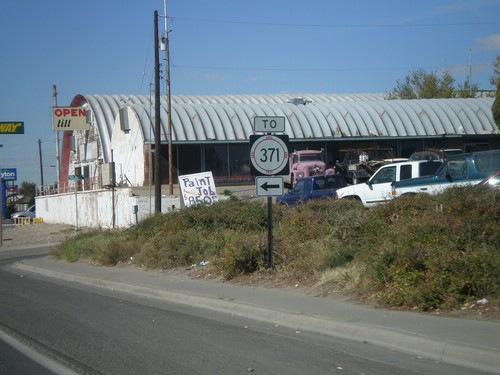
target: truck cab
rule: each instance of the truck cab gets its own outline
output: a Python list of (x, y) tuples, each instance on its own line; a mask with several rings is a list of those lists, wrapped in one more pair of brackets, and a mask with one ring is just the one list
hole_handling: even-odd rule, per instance
[(338, 174), (335, 174), (326, 176), (325, 175), (306, 177), (298, 180), (294, 187), (282, 196), (276, 198), (277, 204), (294, 205), (305, 202), (309, 200), (327, 198), (335, 198), (337, 189), (347, 186), (346, 182), (342, 175)]
[(295, 150), (290, 155), (290, 183), (293, 187), (299, 179), (312, 176), (323, 175), (326, 169), (326, 166), (323, 155), (323, 150)]

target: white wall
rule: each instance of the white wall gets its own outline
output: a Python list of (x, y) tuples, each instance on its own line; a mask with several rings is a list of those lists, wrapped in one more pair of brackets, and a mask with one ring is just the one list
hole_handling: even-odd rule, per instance
[[(45, 223), (54, 224), (58, 223), (72, 225), (76, 227), (85, 227), (109, 229), (113, 228), (113, 203), (111, 190), (96, 190), (92, 191), (86, 191), (36, 197), (36, 216), (42, 218)], [(154, 213), (154, 196), (150, 204), (150, 196), (133, 196), (131, 188), (116, 188), (114, 193), (115, 209), (115, 228), (126, 228), (147, 217)], [(170, 196), (161, 198), (162, 212), (170, 211), (173, 205), (176, 209), (180, 209), (180, 196)], [(134, 213), (137, 206), (137, 214)]]
[(119, 182), (126, 177), (132, 186), (143, 186), (145, 181), (144, 139), (140, 130), (139, 121), (134, 111), (129, 106), (127, 108), (130, 130), (127, 132), (122, 131), (120, 127), (120, 113), (115, 119), (112, 132), (111, 147), (113, 151), (113, 158), (115, 165), (116, 181)]

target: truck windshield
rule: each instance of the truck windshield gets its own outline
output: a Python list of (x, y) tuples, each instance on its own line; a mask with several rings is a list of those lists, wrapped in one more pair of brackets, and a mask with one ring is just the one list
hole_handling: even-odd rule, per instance
[(321, 154), (303, 154), (305, 155), (300, 155), (299, 158), (301, 162), (308, 161), (322, 161), (322, 157)]

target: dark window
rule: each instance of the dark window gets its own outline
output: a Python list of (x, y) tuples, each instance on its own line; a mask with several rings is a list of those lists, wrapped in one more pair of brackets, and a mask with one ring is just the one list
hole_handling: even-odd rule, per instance
[(325, 179), (315, 179), (315, 184), (314, 186), (315, 190), (321, 190), (326, 188), (325, 185)]
[(441, 163), (437, 162), (428, 162), (426, 163), (421, 163), (419, 166), (420, 172), (420, 176), (424, 176), (433, 175), (436, 170), (441, 166)]
[(340, 188), (345, 186), (343, 182), (343, 179), (341, 175), (334, 175), (326, 178), (325, 186), (325, 190), (326, 189)]
[(249, 157), (250, 153), (249, 146), (245, 145), (243, 148), (241, 145), (229, 145), (228, 148), (230, 164), (230, 176), (234, 178), (241, 178), (250, 176), (250, 161)]
[(400, 176), (400, 180), (404, 180), (409, 179), (412, 177), (412, 165), (401, 165)]
[(212, 171), (214, 177), (221, 177), (228, 178), (227, 159), (227, 145), (218, 144), (216, 145), (205, 145), (205, 171)]
[(467, 172), (467, 160), (464, 158), (459, 158), (461, 159), (457, 159), (449, 160), (447, 164), (447, 173), (452, 177), (458, 178), (465, 177)]
[(379, 169), (372, 179), (371, 181), (373, 184), (388, 183), (392, 182), (396, 180), (396, 166), (392, 166), (390, 167), (386, 167), (382, 169)]
[(500, 153), (488, 153), (490, 154), (475, 155), (474, 160), (478, 172), (485, 173), (492, 173), (497, 171), (500, 167)]

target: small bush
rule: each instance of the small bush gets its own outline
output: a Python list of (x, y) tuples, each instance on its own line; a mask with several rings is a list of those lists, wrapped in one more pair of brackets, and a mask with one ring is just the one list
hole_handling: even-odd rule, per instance
[(223, 276), (227, 279), (231, 279), (239, 275), (252, 273), (260, 269), (264, 266), (267, 253), (266, 243), (260, 233), (248, 233), (243, 236), (237, 233), (232, 233), (229, 239), (221, 250), (220, 255), (215, 261)]

